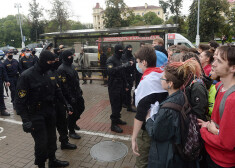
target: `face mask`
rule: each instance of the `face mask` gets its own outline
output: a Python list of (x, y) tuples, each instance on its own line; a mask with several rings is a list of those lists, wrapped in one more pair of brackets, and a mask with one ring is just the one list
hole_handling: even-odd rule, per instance
[(30, 56), (30, 53), (28, 53), (24, 54), (28, 57)]
[(143, 74), (143, 70), (139, 68), (138, 64), (140, 63), (136, 63), (136, 69), (137, 69), (139, 73)]
[(13, 57), (13, 55), (8, 55), (8, 59), (12, 59)]

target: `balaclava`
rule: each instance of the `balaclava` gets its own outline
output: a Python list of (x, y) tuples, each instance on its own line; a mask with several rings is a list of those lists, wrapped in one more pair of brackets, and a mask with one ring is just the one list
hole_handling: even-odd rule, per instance
[(132, 55), (132, 50), (128, 50), (128, 48), (132, 48), (132, 46), (131, 45), (127, 45), (125, 49), (126, 55), (129, 57), (133, 56)]
[(53, 53), (49, 51), (42, 51), (40, 54), (38, 63), (42, 70), (42, 72), (45, 72), (53, 68), (53, 64), (48, 64), (47, 61), (54, 61), (55, 59), (55, 57)]
[[(71, 52), (72, 51), (66, 50), (62, 52), (62, 56), (63, 62), (67, 64), (67, 65), (71, 65), (73, 62), (73, 53)], [(70, 59), (67, 57), (72, 56)]]
[(123, 52), (124, 51), (120, 51), (118, 50), (123, 50), (123, 49), (122, 45), (118, 44), (116, 45), (115, 46), (115, 56), (118, 57), (119, 60), (122, 56)]

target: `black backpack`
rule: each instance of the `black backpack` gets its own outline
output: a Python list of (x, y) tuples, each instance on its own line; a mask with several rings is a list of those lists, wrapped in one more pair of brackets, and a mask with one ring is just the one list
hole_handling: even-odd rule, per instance
[(178, 154), (180, 155), (183, 160), (188, 161), (196, 160), (198, 158), (202, 148), (202, 143), (200, 133), (200, 128), (198, 124), (196, 115), (194, 115), (191, 111), (191, 106), (188, 101), (187, 97), (184, 92), (184, 94), (185, 102), (183, 106), (181, 106), (175, 103), (169, 102), (162, 105), (162, 108), (169, 108), (177, 111), (180, 112), (180, 119), (181, 139), (181, 144), (174, 144), (175, 149)]

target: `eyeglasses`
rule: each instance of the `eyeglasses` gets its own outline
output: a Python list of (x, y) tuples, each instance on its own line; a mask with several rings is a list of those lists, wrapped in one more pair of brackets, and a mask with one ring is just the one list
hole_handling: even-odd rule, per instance
[(168, 81), (168, 80), (161, 77), (160, 80), (163, 80)]

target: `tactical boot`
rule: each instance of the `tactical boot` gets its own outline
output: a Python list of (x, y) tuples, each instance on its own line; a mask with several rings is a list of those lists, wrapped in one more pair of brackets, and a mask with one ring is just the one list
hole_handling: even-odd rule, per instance
[(76, 125), (74, 129), (76, 130), (80, 130), (80, 127)]
[(61, 161), (55, 158), (53, 159), (49, 159), (48, 167), (50, 168), (65, 167), (69, 166), (69, 162), (65, 161)]
[(4, 116), (10, 116), (10, 113), (6, 112), (5, 110), (1, 110), (1, 115)]
[(122, 104), (123, 109), (124, 108), (127, 108), (127, 105), (126, 104)]
[(112, 123), (111, 126), (111, 131), (117, 132), (118, 133), (122, 133), (124, 131), (117, 125)]
[(131, 112), (135, 112), (133, 113), (137, 112), (136, 109), (135, 109), (130, 106), (128, 108), (127, 106), (127, 111)]
[(127, 123), (126, 122), (121, 120), (122, 119), (118, 119), (116, 123), (120, 125), (126, 125)]
[(77, 149), (77, 146), (74, 144), (72, 144), (68, 142), (63, 142), (65, 143), (61, 143), (61, 149), (63, 150), (64, 149), (68, 149), (72, 150)]
[(69, 133), (69, 137), (75, 139), (81, 139), (81, 136), (75, 133)]
[(45, 168), (45, 163), (41, 164), (40, 165), (39, 163), (38, 168)]

